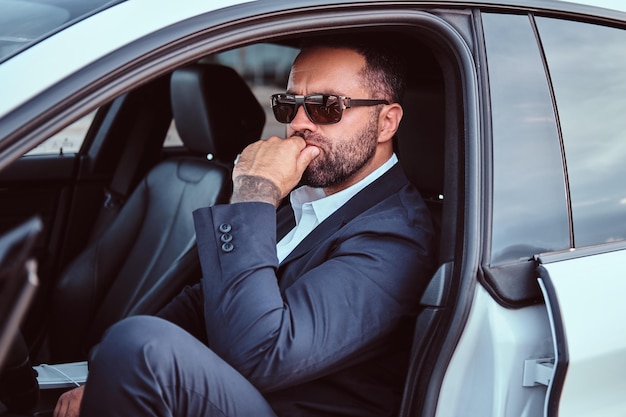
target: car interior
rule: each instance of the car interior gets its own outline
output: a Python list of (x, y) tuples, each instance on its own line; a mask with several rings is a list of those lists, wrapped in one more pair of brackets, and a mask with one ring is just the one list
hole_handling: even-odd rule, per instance
[[(4, 201), (15, 201), (17, 205), (0, 206), (0, 227), (5, 230), (35, 215), (45, 224), (33, 252), (39, 263), (40, 288), (22, 325), (21, 333), (30, 365), (84, 361), (105, 330), (121, 318), (135, 314), (154, 314), (185, 286), (200, 279), (191, 212), (198, 207), (228, 202), (233, 161), (245, 146), (261, 138), (267, 121), (269, 97), (260, 104), (250, 87), (255, 83), (247, 71), (220, 62), (214, 57), (206, 57), (148, 81), (98, 109), (79, 152), (74, 155), (25, 156), (0, 174), (0, 195)], [(429, 348), (443, 337), (454, 293), (453, 268), (463, 221), (458, 202), (463, 202), (463, 117), (460, 76), (451, 55), (418, 32), (394, 33), (389, 36), (401, 36), (403, 44), (412, 46), (408, 52), (409, 80), (403, 104), (404, 116), (394, 145), (405, 172), (420, 191), (432, 213), (439, 240), (437, 256), (439, 266), (422, 300), (422, 311), (416, 321), (413, 352), (401, 415), (410, 415), (421, 400), (415, 389), (420, 379), (432, 371), (433, 364), (427, 360)], [(7, 409), (1, 415), (49, 415), (61, 390), (41, 390), (34, 412), (30, 405), (11, 405), (6, 393), (0, 395)], [(162, 147), (172, 119), (183, 145)], [(63, 160), (67, 179), (47, 178), (47, 184), (39, 180), (60, 166)], [(275, 44), (289, 48), (297, 44), (298, 39), (277, 39)], [(270, 85), (276, 93), (284, 90), (284, 77)], [(12, 396), (21, 388), (13, 387)]]

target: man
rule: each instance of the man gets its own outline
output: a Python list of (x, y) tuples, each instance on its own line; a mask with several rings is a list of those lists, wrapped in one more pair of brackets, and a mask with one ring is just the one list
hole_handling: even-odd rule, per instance
[[(143, 316), (127, 318), (111, 328), (93, 354), (81, 409), (84, 416), (275, 416), (390, 416), (397, 411), (407, 367), (412, 323), (421, 294), (432, 271), (431, 248), (432, 231), (426, 206), (404, 175), (393, 152), (392, 141), (403, 113), (399, 103), (404, 83), (401, 62), (383, 46), (337, 39), (305, 46), (293, 64), (286, 93), (271, 97), (275, 117), (286, 125), (286, 138), (271, 137), (248, 146), (242, 153), (233, 172), (234, 189), (230, 204), (200, 209), (194, 213), (199, 253), (203, 272), (202, 283), (185, 290), (156, 317)], [(69, 392), (57, 403), (56, 416), (75, 416), (83, 394), (83, 388)], [(290, 204), (276, 211), (290, 191)]]

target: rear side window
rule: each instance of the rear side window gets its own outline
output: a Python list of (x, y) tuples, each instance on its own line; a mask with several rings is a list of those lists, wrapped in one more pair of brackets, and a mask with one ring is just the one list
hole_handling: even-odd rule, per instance
[(569, 179), (574, 233), (574, 242), (576, 247), (599, 244), (626, 239), (626, 34), (624, 30), (585, 23), (546, 18), (536, 18), (537, 24), (553, 85), (557, 110), (561, 125), (565, 156)]
[(547, 78), (538, 43), (529, 17), (522, 15), (483, 14), (483, 26), (488, 65), (493, 145), (493, 211), (491, 264), (495, 265), (526, 260), (538, 253), (568, 248), (570, 243), (569, 234), (569, 225), (561, 149), (554, 110)]

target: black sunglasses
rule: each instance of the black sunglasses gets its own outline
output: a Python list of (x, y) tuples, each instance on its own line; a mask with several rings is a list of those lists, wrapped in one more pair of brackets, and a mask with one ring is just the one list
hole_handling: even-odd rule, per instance
[(326, 94), (298, 95), (283, 93), (281, 94), (275, 94), (271, 96), (271, 106), (276, 120), (281, 123), (291, 123), (295, 117), (298, 110), (299, 106), (303, 106), (306, 114), (311, 121), (316, 124), (332, 124), (337, 123), (342, 119), (343, 110), (351, 107), (364, 106), (372, 106), (382, 104), (389, 104), (388, 100), (366, 99), (352, 99), (348, 97)]

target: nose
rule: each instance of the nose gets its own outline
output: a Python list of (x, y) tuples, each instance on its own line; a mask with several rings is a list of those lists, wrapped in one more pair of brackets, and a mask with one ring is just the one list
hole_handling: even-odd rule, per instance
[(294, 131), (303, 131), (308, 130), (312, 131), (317, 129), (317, 125), (310, 120), (305, 110), (303, 105), (300, 105), (297, 110), (294, 119), (289, 123), (289, 127)]

